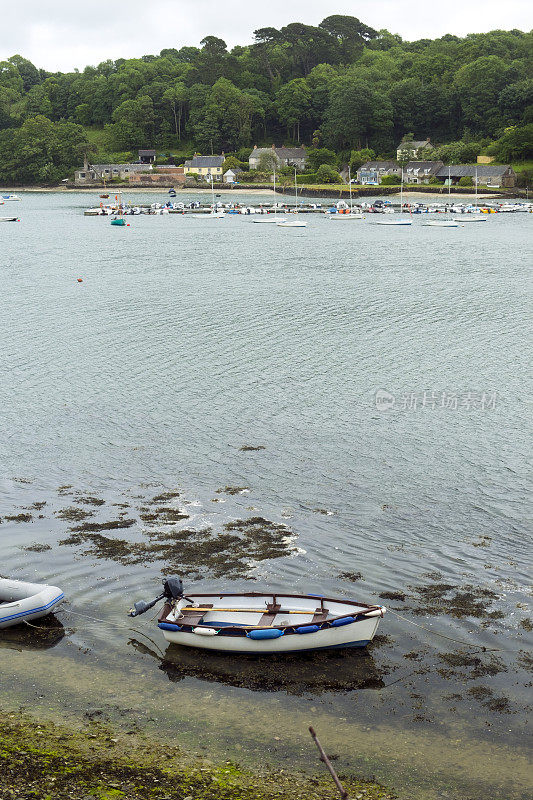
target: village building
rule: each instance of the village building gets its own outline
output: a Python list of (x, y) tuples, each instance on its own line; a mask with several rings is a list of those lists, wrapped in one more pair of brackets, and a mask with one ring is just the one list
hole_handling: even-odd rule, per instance
[(357, 182), (363, 185), (379, 185), (383, 177), (387, 175), (394, 175), (400, 178), (402, 170), (400, 165), (395, 161), (368, 161), (357, 170)]
[(239, 177), (243, 170), (240, 168), (236, 167), (227, 170), (223, 176), (223, 181), (226, 183), (234, 183), (238, 181)]
[(86, 162), (83, 168), (75, 171), (75, 184), (80, 185), (96, 182), (101, 182), (113, 179), (129, 180), (131, 176), (139, 172), (148, 173), (153, 169), (152, 164), (139, 164), (135, 163), (117, 164), (89, 164)]
[(404, 168), (404, 182), (410, 184), (427, 184), (432, 177), (436, 177), (438, 172), (445, 164), (441, 161), (410, 161)]
[(516, 174), (510, 165), (493, 165), (470, 164), (468, 165), (443, 165), (437, 173), (437, 177), (443, 180), (446, 185), (449, 179), (451, 185), (455, 185), (459, 183), (460, 179), (464, 177), (470, 177), (474, 184), (477, 180), (478, 185), (485, 185), (490, 187), (499, 188), (501, 187), (512, 188), (516, 186)]
[(146, 164), (150, 164), (155, 162), (156, 158), (156, 149), (139, 149), (138, 151), (139, 163)]
[(162, 165), (157, 168), (157, 171), (145, 172), (137, 172), (130, 176), (129, 183), (133, 185), (162, 185), (166, 186), (184, 184), (186, 180), (184, 172), (184, 167), (172, 165)]
[(196, 174), (205, 180), (209, 182), (213, 179), (213, 181), (221, 181), (223, 173), (223, 163), (225, 159), (224, 153), (221, 155), (205, 156), (195, 155), (192, 159), (185, 161), (184, 168), (185, 175)]
[(397, 158), (399, 161), (406, 157), (413, 159), (417, 159), (421, 151), (433, 150), (434, 148), (428, 137), (426, 140), (420, 141), (416, 141), (402, 140), (397, 148)]
[(286, 166), (295, 167), (300, 170), (304, 170), (307, 162), (307, 155), (305, 147), (291, 148), (282, 147), (278, 148), (273, 144), (270, 148), (259, 148), (255, 145), (249, 157), (249, 163), (250, 169), (258, 169), (260, 160), (262, 154), (274, 154), (279, 168)]

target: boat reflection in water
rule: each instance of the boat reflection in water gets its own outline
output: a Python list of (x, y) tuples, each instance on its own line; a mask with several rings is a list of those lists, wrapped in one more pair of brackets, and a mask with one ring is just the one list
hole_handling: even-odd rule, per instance
[(35, 625), (29, 625), (21, 624), (2, 631), (0, 637), (0, 649), (4, 648), (22, 651), (41, 650), (50, 649), (58, 645), (63, 639), (67, 632), (62, 624), (53, 614), (49, 614), (48, 616), (42, 619)]
[(380, 637), (376, 637), (375, 643), (364, 649), (349, 649), (278, 655), (273, 653), (267, 657), (250, 654), (242, 654), (208, 651), (171, 644), (162, 654), (136, 639), (130, 639), (128, 643), (139, 652), (154, 659), (171, 682), (180, 682), (188, 677), (256, 691), (283, 691), (294, 696), (308, 693), (319, 694), (326, 692), (345, 692), (360, 689), (380, 689), (385, 686), (383, 678), (387, 669), (377, 667), (371, 651), (378, 646)]

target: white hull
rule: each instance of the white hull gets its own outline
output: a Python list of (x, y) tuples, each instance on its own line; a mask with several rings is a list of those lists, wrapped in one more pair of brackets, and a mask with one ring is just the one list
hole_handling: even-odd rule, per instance
[(454, 227), (459, 227), (459, 222), (448, 220), (450, 221), (430, 221), (422, 224), (425, 226), (438, 227), (447, 227), (445, 228)]
[(221, 219), (225, 217), (225, 212), (215, 212), (217, 213), (194, 214), (187, 215), (188, 217), (196, 219)]
[(395, 226), (406, 226), (412, 224), (411, 220), (377, 220), (374, 224), (382, 225)]
[(296, 228), (307, 227), (307, 222), (303, 221), (289, 220), (284, 221), (280, 221), (276, 223), (280, 227), (285, 227)]
[(16, 217), (0, 217), (0, 222), (14, 222), (18, 221), (18, 218)]
[(21, 201), (21, 197), (14, 195), (11, 195), (7, 196), (2, 196), (1, 199), (2, 202), (17, 201)]
[(381, 606), (370, 606), (349, 601), (311, 596), (250, 594), (246, 595), (188, 595), (171, 605), (167, 605), (159, 619), (159, 626), (168, 642), (180, 645), (218, 651), (262, 654), (300, 652), (311, 650), (366, 646), (374, 637), (385, 608)]
[(36, 620), (49, 614), (63, 598), (64, 594), (58, 587), (41, 584), (37, 584), (5, 579), (0, 579), (0, 629), (8, 628), (26, 621)]
[(469, 222), (479, 222), (483, 221), (484, 223), (487, 219), (487, 216), (475, 216), (466, 212), (459, 217), (454, 218), (456, 222), (462, 222), (460, 223)]
[(278, 224), (281, 222), (286, 222), (285, 219), (276, 215), (272, 214), (273, 215), (265, 215), (264, 217), (256, 218), (252, 220), (253, 223), (266, 224)]
[(358, 213), (341, 214), (337, 213), (335, 214), (328, 214), (328, 218), (332, 220), (361, 220), (364, 218), (362, 214)]

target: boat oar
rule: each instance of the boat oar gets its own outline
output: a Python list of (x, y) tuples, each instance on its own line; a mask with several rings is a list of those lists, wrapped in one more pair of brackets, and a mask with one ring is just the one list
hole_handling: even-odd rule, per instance
[(314, 610), (310, 609), (294, 610), (280, 609), (276, 611), (270, 612), (268, 608), (232, 608), (210, 607), (183, 607), (180, 612), (188, 611), (201, 612), (234, 612), (257, 613), (289, 614), (309, 615), (314, 613)]
[(320, 759), (327, 767), (336, 786), (339, 791), (342, 800), (346, 800), (349, 796), (347, 792), (342, 785), (330, 761), (317, 737), (314, 727), (310, 726), (309, 731), (320, 753)]

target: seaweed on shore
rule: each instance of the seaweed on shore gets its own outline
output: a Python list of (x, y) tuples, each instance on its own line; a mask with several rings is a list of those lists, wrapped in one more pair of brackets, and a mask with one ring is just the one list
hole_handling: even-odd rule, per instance
[(121, 519), (98, 523), (100, 522), (91, 523), (85, 522), (78, 526), (71, 528), (71, 531), (76, 532), (97, 532), (105, 530), (111, 530), (124, 528), (128, 528), (135, 524), (136, 520), (134, 519)]
[(253, 562), (290, 555), (294, 550), (289, 540), (293, 533), (287, 526), (258, 517), (253, 517), (247, 520), (237, 520), (225, 526), (225, 531), (220, 533), (209, 527), (199, 529), (167, 528), (163, 530), (148, 530), (145, 534), (146, 540), (141, 542), (102, 536), (100, 532), (116, 528), (124, 528), (134, 524), (135, 520), (120, 520), (109, 523), (85, 523), (71, 529), (71, 536), (62, 540), (58, 544), (71, 546), (88, 545), (85, 554), (100, 558), (109, 559), (125, 564), (164, 562), (163, 573), (182, 572), (185, 568), (193, 577), (201, 578), (204, 571), (214, 577), (251, 578), (249, 574), (250, 566)]
[[(306, 776), (287, 770), (270, 770), (265, 768), (251, 772), (229, 761), (216, 765), (168, 743), (164, 747), (164, 760), (159, 746), (150, 747), (142, 737), (138, 742), (136, 731), (115, 730), (99, 721), (88, 721), (88, 730), (77, 731), (13, 714), (0, 714), (0, 796), (7, 798), (49, 798), (55, 800), (71, 800), (75, 798), (126, 798), (130, 800), (236, 800), (334, 800), (339, 794), (329, 776), (321, 772), (314, 776)], [(397, 795), (379, 784), (352, 776), (342, 778), (351, 797), (363, 797), (367, 800), (393, 800)]]
[(68, 507), (55, 512), (55, 516), (62, 520), (75, 522), (76, 521), (81, 521), (93, 515), (94, 512), (90, 511), (85, 511), (81, 509), (74, 507)]
[(33, 521), (33, 516), (28, 513), (22, 513), (14, 515), (5, 515), (4, 518), (5, 521), (10, 521), (20, 523), (27, 523)]
[(100, 506), (106, 503), (104, 499), (98, 498), (94, 496), (87, 496), (79, 496), (74, 499), (74, 502), (79, 503), (96, 506)]

